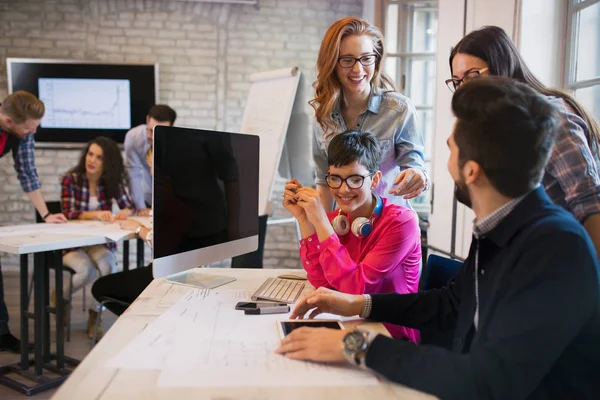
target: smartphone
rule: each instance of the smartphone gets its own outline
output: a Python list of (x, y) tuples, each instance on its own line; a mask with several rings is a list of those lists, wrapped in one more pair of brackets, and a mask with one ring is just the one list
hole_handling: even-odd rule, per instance
[(252, 310), (265, 307), (285, 306), (289, 305), (286, 303), (264, 302), (238, 302), (235, 307), (236, 310)]
[(281, 339), (290, 333), (294, 330), (304, 326), (317, 328), (322, 327), (333, 329), (344, 329), (340, 321), (336, 320), (285, 320), (283, 321), (278, 321), (278, 326)]

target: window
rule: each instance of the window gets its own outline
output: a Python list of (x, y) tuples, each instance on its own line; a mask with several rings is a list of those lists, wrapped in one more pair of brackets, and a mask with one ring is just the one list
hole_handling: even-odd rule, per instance
[(598, 120), (600, 120), (600, 0), (569, 0), (567, 30), (567, 51), (568, 63), (565, 69), (565, 87), (573, 92), (578, 101)]
[[(415, 106), (420, 127), (424, 134), (425, 142), (425, 167), (431, 172), (431, 153), (433, 132), (436, 68), (437, 33), (438, 17), (437, 1), (426, 0), (398, 1), (387, 0), (385, 4), (385, 33), (387, 56), (385, 71), (395, 82), (399, 91), (406, 96), (410, 98)], [(412, 201), (412, 205), (421, 216), (425, 217), (429, 214), (430, 204), (430, 190), (427, 194)]]

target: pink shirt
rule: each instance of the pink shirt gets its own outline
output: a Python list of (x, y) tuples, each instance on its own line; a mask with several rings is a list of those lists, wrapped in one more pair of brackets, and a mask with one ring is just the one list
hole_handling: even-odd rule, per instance
[[(415, 211), (390, 203), (384, 197), (382, 215), (375, 220), (372, 233), (364, 238), (359, 238), (350, 233), (340, 237), (336, 233), (320, 243), (316, 234), (301, 240), (300, 257), (310, 283), (316, 288), (323, 286), (346, 293), (355, 294), (389, 293), (394, 292), (403, 294), (417, 292), (420, 275), (421, 248), (420, 243), (420, 231)], [(415, 342), (418, 340), (418, 331), (390, 324), (385, 325), (394, 337), (403, 337)], [(339, 214), (336, 210), (327, 215), (330, 221)]]

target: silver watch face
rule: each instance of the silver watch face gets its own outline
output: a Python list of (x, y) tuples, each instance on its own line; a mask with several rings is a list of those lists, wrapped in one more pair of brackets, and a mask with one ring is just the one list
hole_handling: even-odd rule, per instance
[(366, 343), (365, 335), (361, 332), (356, 330), (346, 334), (343, 340), (345, 351), (354, 353), (363, 349)]

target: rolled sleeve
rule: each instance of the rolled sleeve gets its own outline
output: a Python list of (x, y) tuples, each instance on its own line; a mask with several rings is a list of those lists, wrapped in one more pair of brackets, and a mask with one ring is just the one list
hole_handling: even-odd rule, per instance
[(25, 138), (21, 139), (18, 147), (13, 151), (14, 166), (19, 181), (24, 191), (27, 193), (40, 189), (41, 186), (35, 166), (34, 143), (34, 139), (33, 135), (27, 135)]
[(416, 113), (414, 106), (407, 98), (405, 102), (404, 115), (399, 120), (400, 122), (396, 131), (394, 143), (397, 156), (396, 163), (401, 170), (412, 168), (416, 168), (420, 169), (427, 174), (424, 164), (424, 138), (419, 126)]

